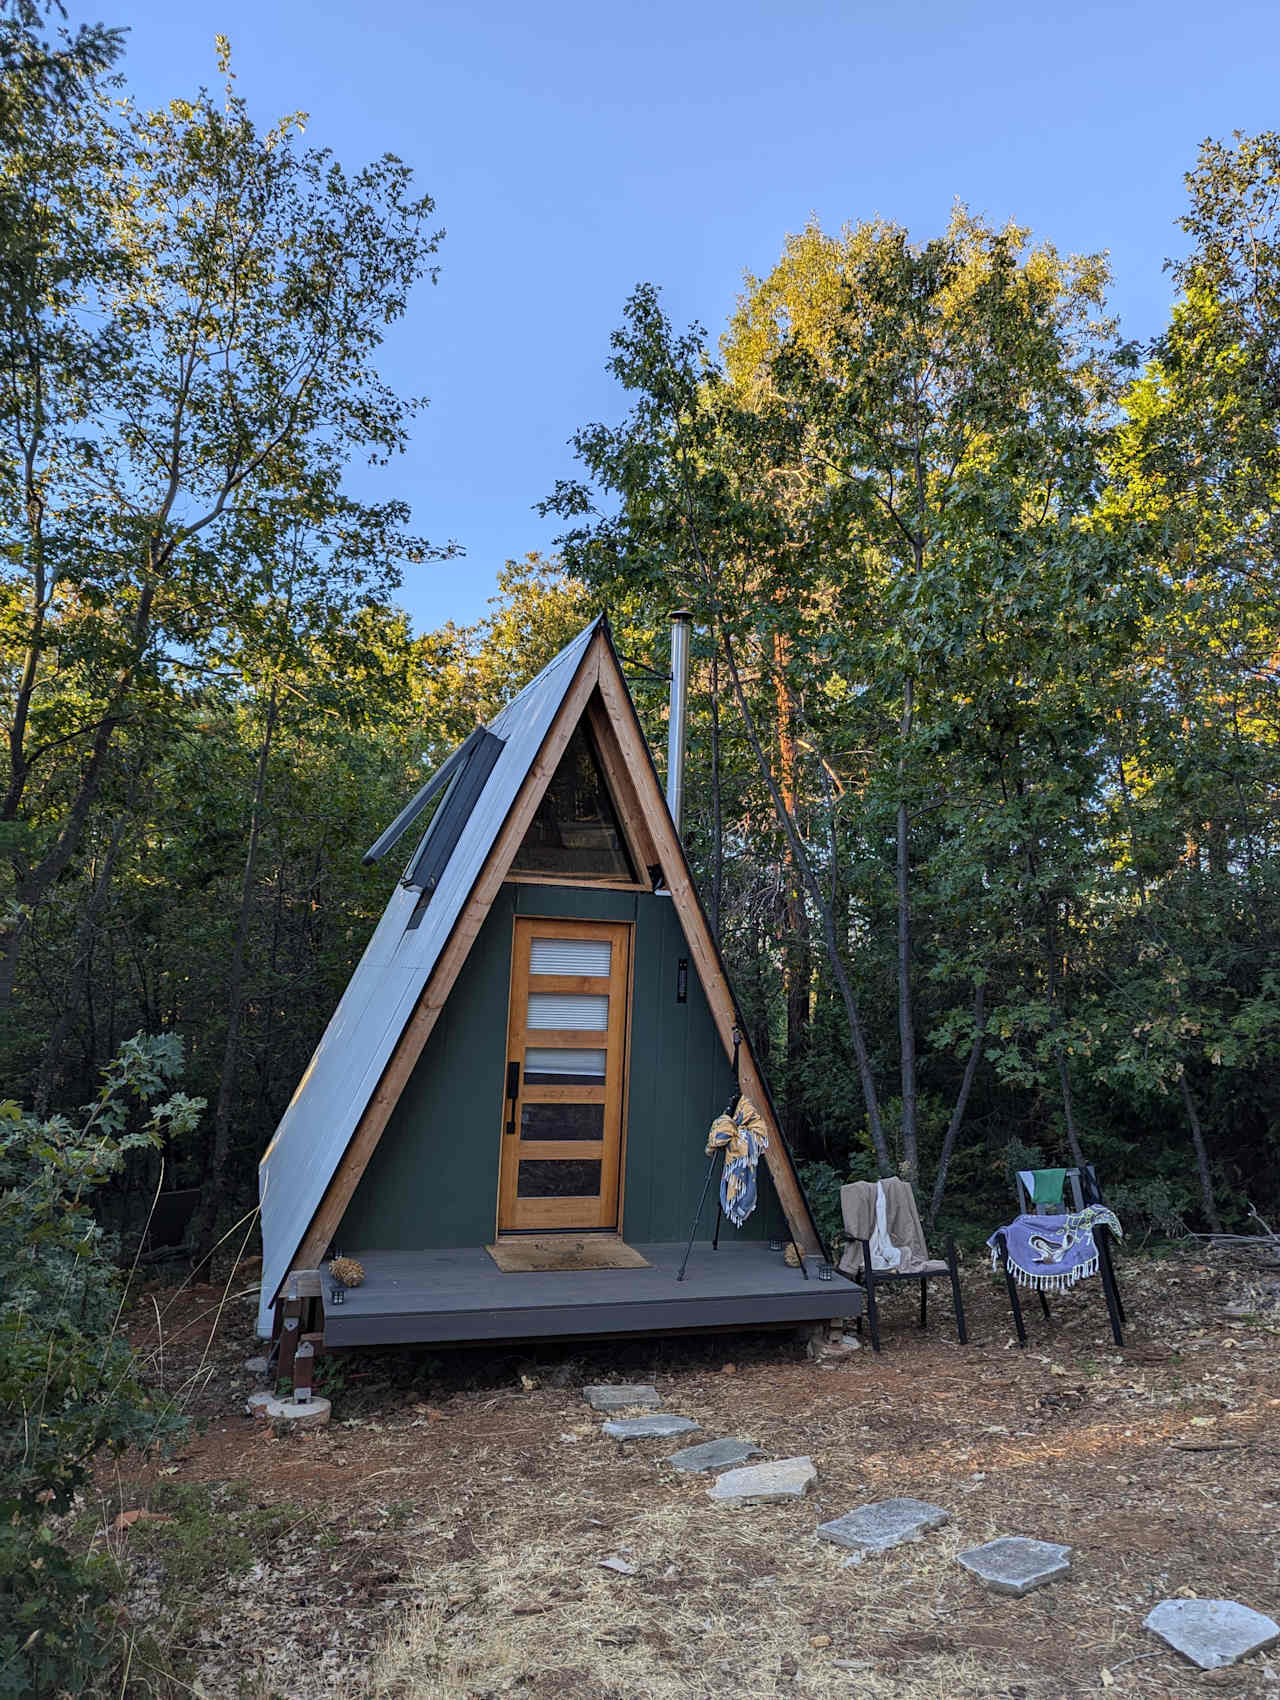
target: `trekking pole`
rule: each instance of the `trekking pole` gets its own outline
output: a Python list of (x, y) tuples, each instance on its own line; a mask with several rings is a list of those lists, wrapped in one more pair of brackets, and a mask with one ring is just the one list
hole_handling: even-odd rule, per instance
[(682, 1282), (685, 1278), (688, 1260), (692, 1250), (706, 1196), (712, 1180), (717, 1158), (721, 1155), (723, 1148), (717, 1147), (711, 1154), (688, 1243), (676, 1278), (677, 1282)]
[[(682, 1282), (685, 1278), (688, 1260), (691, 1254), (707, 1193), (713, 1176), (716, 1160), (727, 1148), (717, 1147), (712, 1151), (685, 1253), (676, 1277), (677, 1282)], [(739, 1052), (742, 1035), (736, 1024), (732, 1029), (734, 1089), (726, 1113), (732, 1116), (736, 1110), (741, 1096), (739, 1081)], [(718, 1201), (716, 1228), (712, 1248), (718, 1250), (718, 1241), (722, 1204)]]

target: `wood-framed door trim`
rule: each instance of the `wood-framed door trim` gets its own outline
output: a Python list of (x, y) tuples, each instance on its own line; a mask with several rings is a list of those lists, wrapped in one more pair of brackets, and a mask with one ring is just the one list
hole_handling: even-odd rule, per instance
[[(563, 1232), (620, 1232), (623, 1211), (634, 962), (634, 923), (626, 920), (597, 920), (524, 914), (513, 917), (506, 1057), (508, 1070), (518, 1061), (521, 1079), (516, 1099), (504, 1098), (500, 1135), (499, 1182), (495, 1213), (495, 1236)], [(523, 1200), (517, 1195), (521, 1160), (595, 1160), (597, 1148), (602, 1166), (596, 1220), (590, 1220), (589, 1195)], [(601, 1142), (525, 1140), (521, 1124), (526, 1103), (601, 1104), (604, 1108)], [(528, 965), (534, 939), (609, 939), (613, 948), (609, 976), (533, 975)], [(610, 999), (605, 1029), (528, 1028), (527, 999), (534, 992), (604, 994)], [(524, 1077), (526, 1050), (532, 1041), (534, 1049), (605, 1049), (605, 1079), (602, 1085), (529, 1083)]]

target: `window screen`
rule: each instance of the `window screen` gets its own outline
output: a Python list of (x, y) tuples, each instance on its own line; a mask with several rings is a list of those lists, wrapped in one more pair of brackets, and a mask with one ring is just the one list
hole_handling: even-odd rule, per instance
[(574, 994), (550, 994), (531, 992), (528, 997), (526, 1024), (527, 1029), (588, 1030), (603, 1032), (608, 1028), (608, 995)]
[(606, 1050), (581, 1050), (550, 1048), (528, 1048), (525, 1053), (524, 1079), (530, 1084), (601, 1085), (606, 1078)]
[(522, 1139), (537, 1141), (583, 1140), (598, 1141), (604, 1139), (604, 1104), (579, 1104), (533, 1103), (522, 1106), (520, 1133)]
[(563, 939), (536, 937), (531, 942), (530, 973), (534, 975), (576, 975), (605, 978), (610, 975), (612, 945), (609, 939)]
[(593, 1196), (600, 1194), (602, 1165), (600, 1160), (554, 1160), (524, 1159), (519, 1162), (517, 1191), (520, 1198), (543, 1198)]

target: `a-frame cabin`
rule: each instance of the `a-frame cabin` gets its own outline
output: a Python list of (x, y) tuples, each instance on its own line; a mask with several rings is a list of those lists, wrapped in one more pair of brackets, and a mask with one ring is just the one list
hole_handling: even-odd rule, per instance
[[(259, 1328), (269, 1334), (282, 1295), (320, 1292), (325, 1345), (529, 1338), (813, 1322), (859, 1310), (859, 1292), (844, 1281), (817, 1279), (821, 1244), (754, 1057), (744, 1038), (739, 1054), (740, 1086), (760, 1110), (770, 1137), (755, 1211), (740, 1231), (718, 1226), (712, 1194), (683, 1281), (675, 1280), (706, 1173), (705, 1134), (733, 1092), (733, 1033), (741, 1021), (603, 617), (590, 625), (440, 771), (449, 782), (260, 1165), (263, 1276)], [(335, 1303), (331, 1280), (314, 1275), (337, 1250), (360, 1261), (366, 1276)], [(803, 1255), (799, 1269), (786, 1263), (778, 1244), (792, 1242)], [(403, 830), (412, 805), (379, 843)]]

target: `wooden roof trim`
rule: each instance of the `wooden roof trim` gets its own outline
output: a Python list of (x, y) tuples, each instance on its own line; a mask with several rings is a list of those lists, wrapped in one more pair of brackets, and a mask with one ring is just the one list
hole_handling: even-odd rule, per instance
[(696, 892), (682, 845), (667, 810), (650, 752), (606, 630), (602, 628), (592, 639), (428, 981), (390, 1057), (290, 1265), (319, 1266), (445, 1004), (575, 728), (585, 716), (594, 735), (624, 828), (647, 866), (660, 865), (726, 1054), (731, 1056), (734, 1025), (743, 1035), (739, 1061), (742, 1087), (759, 1109), (771, 1136), (765, 1159), (792, 1235), (805, 1255), (823, 1255), (807, 1202), (791, 1162), (768, 1090), (748, 1041), (717, 948)]
[(598, 690), (588, 702), (587, 713), (590, 729), (637, 875), (643, 889), (650, 889), (646, 871), (657, 863), (658, 855), (635, 792), (635, 788), (612, 721)]
[(824, 1255), (804, 1192), (796, 1176), (767, 1087), (752, 1051), (716, 945), (695, 888), (684, 851), (661, 792), (649, 749), (611, 644), (605, 650), (600, 666), (599, 689), (623, 758), (624, 783), (643, 820), (653, 844), (726, 1054), (732, 1056), (732, 1030), (736, 1025), (742, 1035), (739, 1062), (741, 1087), (760, 1111), (770, 1136), (765, 1159), (791, 1233), (802, 1253), (820, 1257)]
[(608, 650), (602, 630), (586, 648), (576, 673), (461, 912), (374, 1091), (292, 1262), (305, 1267), (318, 1265), (338, 1229), (346, 1209), (443, 1008), (472, 945), (490, 909), (547, 786), (597, 684), (602, 657)]

